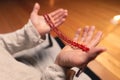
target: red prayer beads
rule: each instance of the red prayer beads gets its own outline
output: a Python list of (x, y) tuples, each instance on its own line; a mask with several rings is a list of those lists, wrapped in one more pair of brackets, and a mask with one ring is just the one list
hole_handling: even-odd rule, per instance
[(89, 48), (81, 44), (80, 44), (68, 39), (66, 36), (64, 36), (60, 30), (57, 30), (59, 29), (55, 27), (55, 26), (48, 15), (43, 15), (44, 18), (48, 24), (57, 35), (63, 40), (69, 44), (73, 46), (81, 49), (86, 52), (89, 51)]

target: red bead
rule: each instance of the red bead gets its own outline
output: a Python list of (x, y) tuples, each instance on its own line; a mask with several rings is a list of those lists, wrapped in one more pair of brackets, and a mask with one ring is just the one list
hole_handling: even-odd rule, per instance
[(87, 51), (85, 52), (89, 51), (89, 48), (88, 48), (83, 45), (77, 43), (70, 40), (65, 36), (64, 36), (60, 30), (58, 30), (58, 27), (57, 29), (51, 20), (49, 16), (50, 15), (43, 15), (44, 18), (48, 24), (58, 36), (66, 42), (72, 45), (73, 46), (77, 47), (83, 50), (83, 51)]

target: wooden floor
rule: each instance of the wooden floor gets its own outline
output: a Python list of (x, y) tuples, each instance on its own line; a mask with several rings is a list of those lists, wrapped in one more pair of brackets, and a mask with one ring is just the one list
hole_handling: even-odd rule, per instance
[[(0, 33), (5, 33), (9, 32), (14, 31), (20, 28), (26, 23), (29, 18), (29, 15), (35, 2), (39, 2), (41, 5), (41, 9), (40, 14), (44, 14), (48, 12), (52, 11), (58, 8), (63, 8), (68, 9), (69, 13), (69, 15), (66, 21), (60, 28), (61, 31), (65, 34), (71, 38), (72, 38), (75, 31), (78, 27), (83, 27), (86, 25), (91, 25), (89, 26), (95, 25), (97, 30), (101, 30), (105, 33), (104, 34), (101, 44), (100, 42), (100, 46), (104, 46), (107, 47), (107, 51), (102, 54), (93, 61), (88, 65), (102, 80), (120, 80), (120, 23), (116, 25), (114, 25), (111, 21), (115, 15), (120, 15), (120, 0), (0, 0)], [(52, 32), (50, 33), (54, 36), (56, 35)]]

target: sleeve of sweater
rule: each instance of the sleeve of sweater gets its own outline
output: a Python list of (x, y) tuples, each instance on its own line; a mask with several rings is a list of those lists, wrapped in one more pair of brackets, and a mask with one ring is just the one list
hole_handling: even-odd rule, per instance
[(50, 65), (52, 66), (47, 67), (47, 68), (43, 73), (41, 79), (42, 80), (66, 80), (66, 73), (65, 75), (66, 71), (63, 67), (61, 67), (55, 64)]
[(0, 34), (0, 46), (6, 49), (9, 53), (13, 54), (17, 52), (21, 51), (25, 49), (31, 48), (41, 43), (43, 40), (38, 32), (32, 24), (30, 20), (29, 20), (27, 24), (21, 29), (17, 30), (17, 31), (5, 34)]
[(0, 80), (9, 80), (7, 79), (12, 80), (66, 80), (65, 69), (62, 67), (56, 64), (52, 64), (50, 65), (46, 68), (44, 68), (44, 72), (41, 72), (34, 68), (30, 66), (28, 66), (22, 63), (15, 60), (12, 56), (12, 55), (9, 54), (5, 49), (0, 47), (0, 54), (1, 52), (0, 57)]

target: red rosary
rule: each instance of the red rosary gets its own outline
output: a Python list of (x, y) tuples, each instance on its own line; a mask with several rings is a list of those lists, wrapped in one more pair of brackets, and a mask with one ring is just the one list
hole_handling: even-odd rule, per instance
[(48, 15), (44, 15), (44, 17), (46, 21), (48, 24), (52, 29), (59, 37), (60, 38), (69, 44), (80, 49), (81, 49), (86, 52), (89, 51), (89, 48), (83, 45), (68, 39), (66, 36), (64, 36), (60, 30), (57, 30), (59, 29), (55, 27), (55, 26)]
[[(44, 18), (53, 31), (57, 34), (59, 38), (60, 38), (66, 42), (70, 45), (76, 47), (80, 49), (83, 49), (81, 50), (86, 52), (89, 51), (89, 48), (83, 45), (73, 41), (69, 39), (65, 36), (64, 36), (60, 30), (58, 30), (58, 27), (57, 29), (51, 20), (49, 16), (50, 15), (43, 15)], [(83, 71), (85, 67), (81, 67), (83, 68), (80, 68), (76, 75), (78, 77)]]

